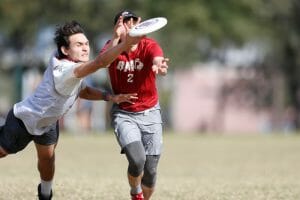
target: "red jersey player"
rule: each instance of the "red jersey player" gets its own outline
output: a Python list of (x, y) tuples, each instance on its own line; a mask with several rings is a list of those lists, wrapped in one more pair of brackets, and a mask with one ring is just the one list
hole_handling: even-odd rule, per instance
[[(162, 148), (162, 123), (156, 85), (156, 74), (166, 75), (168, 67), (167, 63), (168, 59), (164, 58), (162, 49), (156, 41), (146, 37), (142, 37), (140, 41), (132, 46), (117, 57), (108, 67), (112, 89), (115, 94), (132, 93), (136, 93), (138, 98), (132, 100), (134, 103), (122, 103), (113, 105), (112, 112), (112, 125), (115, 131), (116, 137), (120, 145), (122, 153), (125, 153), (129, 163), (127, 172), (130, 187), (132, 199), (150, 199), (153, 192), (156, 181), (156, 171)], [(106, 43), (101, 53), (111, 48), (119, 43), (131, 27), (139, 23), (140, 19), (133, 12), (125, 10), (117, 14), (114, 21), (115, 27), (112, 39)]]

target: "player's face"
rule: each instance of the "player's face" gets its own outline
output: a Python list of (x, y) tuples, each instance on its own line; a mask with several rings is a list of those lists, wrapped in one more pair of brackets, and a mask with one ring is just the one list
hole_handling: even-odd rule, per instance
[(83, 33), (78, 33), (73, 35), (72, 34), (69, 38), (69, 42), (70, 42), (69, 48), (66, 49), (66, 54), (70, 60), (74, 61), (75, 62), (84, 62), (89, 61), (90, 48), (88, 39), (86, 37)]

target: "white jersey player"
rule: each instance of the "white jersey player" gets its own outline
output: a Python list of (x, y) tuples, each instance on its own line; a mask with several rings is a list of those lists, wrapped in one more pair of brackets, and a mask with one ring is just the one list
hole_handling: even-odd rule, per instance
[(78, 97), (90, 100), (109, 100), (115, 103), (125, 102), (132, 103), (131, 99), (137, 99), (136, 94), (128, 94), (112, 95), (86, 85), (83, 78), (101, 68), (105, 67), (117, 57), (120, 53), (126, 49), (139, 38), (128, 37), (126, 41), (121, 43), (114, 48), (97, 57), (93, 60), (89, 61), (90, 49), (89, 43), (80, 24), (75, 21), (65, 23), (65, 24), (57, 28), (54, 39), (57, 46), (57, 51), (52, 56), (45, 72), (42, 80), (32, 95), (20, 102), (15, 104), (8, 114), (4, 125), (0, 129), (0, 157), (4, 157), (9, 154), (13, 154), (19, 152), (27, 146), (29, 142), (34, 141), (36, 147), (38, 159), (38, 169), (40, 173), (41, 182), (38, 186), (38, 195), (39, 199), (52, 199), (52, 181), (54, 176), (55, 160), (55, 147), (58, 141), (59, 133), (58, 121), (72, 106)]

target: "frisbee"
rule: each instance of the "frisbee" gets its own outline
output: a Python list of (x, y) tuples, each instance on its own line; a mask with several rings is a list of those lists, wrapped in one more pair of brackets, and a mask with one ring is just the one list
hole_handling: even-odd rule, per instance
[(157, 18), (152, 18), (144, 21), (135, 26), (129, 31), (129, 35), (133, 37), (146, 35), (150, 33), (154, 32), (164, 27), (167, 23), (167, 19), (163, 17), (155, 17)]

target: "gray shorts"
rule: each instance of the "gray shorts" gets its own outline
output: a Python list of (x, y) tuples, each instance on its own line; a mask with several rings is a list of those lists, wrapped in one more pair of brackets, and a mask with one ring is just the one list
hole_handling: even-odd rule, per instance
[(6, 118), (6, 120), (5, 124), (1, 127), (0, 128), (0, 146), (6, 151), (10, 154), (15, 153), (22, 150), (33, 140), (35, 143), (43, 145), (47, 145), (56, 144), (58, 140), (59, 134), (59, 130), (58, 123), (57, 123), (55, 128), (51, 129), (47, 132), (40, 136), (32, 135), (28, 132), (23, 122), (19, 119), (14, 116), (13, 111), (14, 110), (10, 110)]
[(145, 155), (160, 155), (162, 150), (163, 139), (162, 134), (162, 125), (161, 114), (159, 105), (155, 106), (155, 107), (145, 111), (136, 113), (132, 112), (127, 112), (119, 109), (117, 106), (113, 106), (112, 111), (112, 127), (113, 125), (115, 135), (122, 150), (121, 153), (123, 153), (123, 148), (127, 145), (133, 142), (137, 141), (141, 141), (145, 149)]

